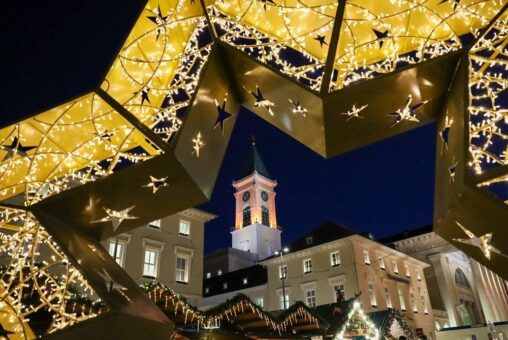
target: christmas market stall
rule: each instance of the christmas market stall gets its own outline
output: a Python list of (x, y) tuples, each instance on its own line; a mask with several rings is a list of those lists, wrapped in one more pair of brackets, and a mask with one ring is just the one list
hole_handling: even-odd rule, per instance
[(411, 340), (416, 339), (408, 325), (406, 321), (402, 317), (399, 311), (395, 309), (390, 308), (386, 310), (369, 313), (368, 316), (376, 326), (383, 339), (399, 339), (400, 336), (403, 336), (407, 339)]

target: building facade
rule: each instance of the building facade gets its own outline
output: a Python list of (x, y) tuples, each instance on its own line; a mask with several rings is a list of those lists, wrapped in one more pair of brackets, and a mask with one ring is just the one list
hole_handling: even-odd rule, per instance
[(133, 230), (102, 242), (110, 254), (139, 285), (154, 280), (158, 280), (179, 294), (185, 296), (190, 303), (199, 307), (202, 303), (203, 264), (204, 250), (204, 224), (217, 216), (197, 209), (188, 209), (179, 213), (157, 220)]
[(500, 322), (508, 320), (508, 283), (499, 276), (472, 259), (432, 231), (432, 225), (406, 232), (386, 238), (382, 242), (389, 244), (401, 251), (431, 265), (424, 270), (430, 292), (430, 301), (434, 310), (436, 328), (443, 328), (461, 326), (491, 322)]

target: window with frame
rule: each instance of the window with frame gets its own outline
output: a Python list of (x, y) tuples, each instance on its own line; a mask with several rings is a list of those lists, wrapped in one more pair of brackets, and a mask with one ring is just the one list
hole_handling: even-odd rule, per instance
[(228, 288), (228, 284), (229, 283), (225, 282), (223, 284), (223, 290), (226, 290)]
[(207, 272), (206, 274), (206, 278), (208, 279), (211, 278), (211, 272)]
[(414, 313), (418, 313), (418, 311), (414, 295), (414, 289), (411, 289), (410, 296), (410, 300), (412, 305), (412, 309)]
[(289, 298), (289, 294), (287, 291), (285, 295), (281, 293), (279, 294), (280, 308), (280, 309), (284, 309), (288, 307), (289, 307), (290, 297)]
[(161, 227), (161, 219), (159, 219), (149, 222), (148, 226), (155, 229), (160, 229)]
[(393, 261), (392, 263), (393, 267), (393, 271), (395, 274), (399, 274), (398, 265), (396, 261)]
[(406, 277), (409, 278), (411, 277), (411, 275), (409, 267), (407, 264), (404, 265), (405, 269)]
[(250, 244), (249, 240), (245, 240), (245, 241), (240, 242), (240, 249), (243, 251), (249, 252), (250, 250)]
[(304, 273), (311, 273), (313, 268), (312, 267), (312, 261), (311, 259), (307, 259), (303, 261), (303, 267)]
[(149, 278), (156, 278), (157, 276), (157, 271), (159, 252), (158, 250), (149, 248), (145, 248), (144, 255), (143, 272), (143, 276)]
[(251, 221), (251, 211), (250, 206), (248, 206), (243, 209), (243, 222), (242, 220), (243, 227), (244, 227), (248, 226), (252, 224)]
[(124, 266), (124, 257), (126, 245), (126, 243), (115, 239), (116, 240), (111, 240), (109, 243), (108, 252), (111, 257), (122, 267)]
[(456, 284), (461, 286), (464, 287), (469, 288), (471, 287), (467, 278), (464, 272), (459, 268), (457, 268), (455, 272), (455, 280)]
[(261, 210), (261, 214), (262, 224), (266, 226), (270, 226), (269, 221), (269, 209), (267, 207), (263, 206), (262, 206)]
[(403, 291), (401, 287), (398, 287), (397, 289), (399, 298), (400, 308), (403, 311), (407, 310), (406, 309), (404, 297)]
[(190, 223), (189, 221), (181, 220), (179, 222), (179, 234), (183, 236), (189, 236), (190, 234)]
[(387, 308), (392, 308), (391, 296), (390, 295), (389, 289), (388, 287), (384, 287), (384, 292), (386, 303)]
[(428, 315), (428, 310), (425, 297), (425, 291), (420, 288), (417, 289), (419, 289), (419, 293), (422, 306), (423, 306), (424, 314)]
[(313, 236), (309, 236), (307, 237), (306, 238), (306, 243), (307, 245), (311, 245), (313, 242)]
[(382, 256), (379, 257), (380, 268), (381, 270), (385, 270), (385, 266), (384, 257)]
[(377, 307), (377, 301), (374, 286), (373, 282), (368, 282), (368, 288), (371, 305), (373, 307)]
[(345, 292), (345, 285), (341, 283), (342, 284), (335, 284), (333, 287), (333, 298), (332, 302), (336, 302), (337, 298), (337, 291), (341, 291), (340, 292), (344, 300), (346, 299)]
[(264, 298), (262, 297), (258, 297), (255, 301), (255, 302), (259, 307), (264, 308)]
[(282, 265), (280, 266), (279, 267), (279, 278), (282, 279), (286, 279), (287, 277), (287, 265)]
[(218, 269), (217, 274), (219, 276), (223, 275), (222, 274), (222, 269)]
[(315, 289), (309, 289), (305, 291), (306, 305), (309, 307), (315, 307), (316, 305), (316, 298)]
[(176, 282), (181, 283), (188, 283), (189, 275), (189, 263), (188, 265), (189, 259), (185, 257), (177, 256), (176, 259)]
[(335, 251), (331, 253), (330, 254), (330, 263), (332, 267), (334, 267), (340, 265), (341, 261), (340, 260), (340, 255), (339, 251)]
[(244, 285), (248, 284), (248, 278), (246, 277), (244, 277), (242, 281)]
[(367, 265), (370, 265), (370, 261), (369, 252), (367, 250), (363, 250), (364, 263)]

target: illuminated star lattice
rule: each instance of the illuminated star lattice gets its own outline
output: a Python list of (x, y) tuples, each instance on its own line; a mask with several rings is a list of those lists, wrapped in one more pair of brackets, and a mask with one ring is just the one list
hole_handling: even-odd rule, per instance
[[(4, 208), (0, 208), (0, 256), (2, 263), (0, 278), (0, 304), (2, 308), (2, 313), (7, 313), (14, 332), (19, 335), (31, 338), (31, 334), (42, 335), (53, 332), (80, 321), (96, 316), (96, 312), (89, 311), (84, 313), (74, 311), (72, 307), (72, 301), (79, 297), (97, 298), (87, 282), (60, 249), (53, 239), (32, 215), (26, 211)], [(39, 328), (47, 322), (47, 327)]]

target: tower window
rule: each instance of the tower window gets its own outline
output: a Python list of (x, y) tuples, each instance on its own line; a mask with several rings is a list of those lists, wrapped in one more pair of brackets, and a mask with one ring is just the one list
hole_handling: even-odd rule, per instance
[(248, 206), (243, 209), (243, 227), (245, 227), (249, 225), (251, 225), (251, 213), (250, 206)]
[(269, 209), (264, 206), (262, 206), (261, 216), (262, 218), (262, 224), (266, 226), (270, 226), (269, 223)]

